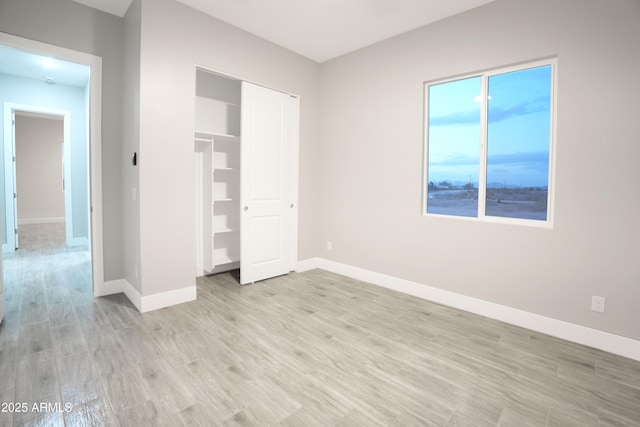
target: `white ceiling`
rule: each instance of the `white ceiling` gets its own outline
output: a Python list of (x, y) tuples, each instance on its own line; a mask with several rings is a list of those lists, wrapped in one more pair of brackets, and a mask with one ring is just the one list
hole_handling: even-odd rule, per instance
[(24, 77), (39, 80), (45, 84), (45, 79), (51, 78), (58, 84), (81, 87), (85, 87), (89, 79), (90, 67), (83, 65), (46, 57), (0, 45), (0, 74), (6, 74)]
[[(495, 0), (176, 0), (182, 3), (318, 62), (322, 62), (442, 19), (488, 3)], [(75, 0), (75, 1), (118, 16), (124, 16), (132, 0)]]

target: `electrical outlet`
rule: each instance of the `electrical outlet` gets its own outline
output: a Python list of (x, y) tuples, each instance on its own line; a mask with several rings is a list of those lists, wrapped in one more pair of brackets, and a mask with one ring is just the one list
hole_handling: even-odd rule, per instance
[(606, 300), (605, 297), (596, 296), (592, 296), (592, 299), (591, 310), (597, 312), (601, 313), (605, 313), (605, 304)]
[(332, 251), (332, 243), (331, 241), (327, 241), (326, 246), (326, 250), (328, 251)]

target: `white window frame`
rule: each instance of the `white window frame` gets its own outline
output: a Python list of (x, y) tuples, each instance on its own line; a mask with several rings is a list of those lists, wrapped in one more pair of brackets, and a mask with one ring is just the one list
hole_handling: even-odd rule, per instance
[[(422, 216), (506, 224), (553, 228), (555, 191), (556, 147), (557, 57), (551, 57), (492, 69), (435, 80), (425, 81), (423, 86), (424, 102), (423, 126), (424, 132), (423, 159)], [(487, 117), (488, 105), (487, 100), (488, 80), (492, 76), (514, 72), (545, 66), (551, 66), (550, 109), (549, 161), (547, 204), (547, 220), (538, 220), (492, 216), (484, 214), (486, 209), (487, 146), (488, 128)], [(480, 143), (478, 148), (480, 153), (478, 183), (478, 217), (473, 217), (443, 214), (427, 213), (428, 194), (429, 136), (429, 87), (435, 85), (466, 79), (480, 76), (481, 80)]]

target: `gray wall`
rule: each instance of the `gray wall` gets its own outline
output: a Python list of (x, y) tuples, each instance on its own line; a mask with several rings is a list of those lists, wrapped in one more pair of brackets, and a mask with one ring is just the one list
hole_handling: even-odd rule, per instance
[(122, 259), (121, 192), (121, 104), (122, 42), (124, 21), (114, 16), (98, 11), (68, 0), (1, 0), (0, 5), (0, 31), (18, 36), (103, 57), (102, 118), (103, 203), (104, 241), (104, 280), (110, 280), (123, 278)]
[[(193, 148), (195, 66), (202, 66), (301, 96), (300, 206), (300, 260), (318, 256), (595, 329), (640, 339), (637, 303), (640, 299), (640, 272), (636, 245), (640, 238), (640, 177), (635, 171), (640, 152), (638, 111), (640, 63), (640, 6), (636, 0), (501, 0), (319, 65), (171, 0), (136, 0), (125, 21), (68, 1), (4, 0), (0, 4), (0, 31), (103, 56), (103, 134), (105, 246), (105, 279), (126, 277), (144, 296), (192, 286), (195, 255)], [(553, 230), (429, 217), (421, 215), (423, 132), (423, 81), (534, 59), (550, 55), (558, 55), (558, 109), (555, 225)], [(603, 315), (589, 311), (591, 294), (607, 297), (607, 313)], [(140, 161), (137, 171), (127, 163), (133, 151), (138, 151)], [(138, 203), (131, 201), (132, 187), (138, 189)], [(333, 252), (323, 249), (327, 239), (333, 241)], [(132, 278), (138, 265), (141, 279)], [(123, 269), (121, 252), (128, 258)], [(128, 48), (121, 57), (124, 40)]]
[(15, 122), (17, 191), (19, 195), (17, 207), (19, 223), (57, 219), (65, 219), (65, 204), (63, 188), (63, 157), (64, 123), (62, 119), (35, 117), (16, 115)]
[[(138, 191), (139, 187), (139, 167), (132, 164), (133, 153), (139, 153), (140, 124), (140, 62), (141, 0), (133, 0), (132, 4), (124, 17), (125, 26), (124, 37), (124, 51), (122, 72), (123, 86), (122, 130), (122, 193), (123, 263), (124, 277), (137, 291), (141, 292), (139, 271), (140, 259), (140, 215)], [(132, 199), (134, 190), (136, 194), (136, 200)]]
[(316, 147), (317, 63), (304, 58), (171, 0), (142, 0), (140, 83), (140, 158), (139, 175), (142, 296), (146, 296), (195, 285), (195, 233), (194, 142), (196, 71), (197, 65), (301, 96), (300, 182), (300, 259), (315, 256), (317, 243), (315, 227), (318, 207), (315, 176), (316, 166)]
[[(321, 251), (325, 258), (545, 316), (629, 337), (639, 339), (640, 265), (637, 246), (640, 239), (640, 176), (637, 164), (640, 157), (638, 103), (640, 96), (640, 6), (636, 0), (501, 0), (322, 64), (319, 139), (321, 239), (333, 241), (333, 252)], [(423, 82), (552, 55), (558, 55), (557, 165), (555, 224), (552, 230), (454, 219), (421, 216), (423, 133)], [(607, 297), (606, 315), (590, 312), (591, 295)]]

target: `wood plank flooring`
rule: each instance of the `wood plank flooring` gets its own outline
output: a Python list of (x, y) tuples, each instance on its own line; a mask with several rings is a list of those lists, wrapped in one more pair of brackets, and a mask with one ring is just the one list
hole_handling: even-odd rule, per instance
[[(27, 403), (27, 413), (0, 413), (0, 426), (24, 425), (77, 426), (613, 426), (640, 426), (640, 363), (388, 290), (320, 270), (284, 276), (242, 287), (230, 273), (197, 279), (199, 300), (140, 315), (123, 294), (94, 299), (91, 294), (88, 252), (63, 246), (61, 232), (40, 227), (23, 240), (23, 248), (5, 258), (7, 313), (0, 330), (0, 402)], [(61, 411), (31, 411), (33, 403), (57, 404)]]

